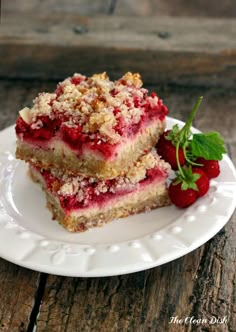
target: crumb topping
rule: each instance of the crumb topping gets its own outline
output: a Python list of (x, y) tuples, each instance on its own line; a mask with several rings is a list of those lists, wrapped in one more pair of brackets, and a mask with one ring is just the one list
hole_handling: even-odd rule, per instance
[(42, 128), (41, 117), (47, 117), (52, 121), (56, 119), (60, 119), (60, 125), (69, 128), (81, 128), (81, 132), (87, 134), (91, 138), (94, 133), (98, 134), (105, 142), (112, 144), (116, 144), (120, 139), (122, 135), (129, 135), (129, 126), (138, 124), (141, 120), (145, 113), (151, 109), (154, 111), (164, 107), (163, 115), (167, 110), (160, 99), (154, 94), (148, 95), (148, 91), (142, 87), (142, 82), (140, 74), (128, 72), (122, 77), (116, 81), (111, 81), (106, 73), (93, 74), (90, 78), (77, 73), (58, 84), (56, 91), (53, 93), (41, 93), (34, 99), (32, 108), (25, 107), (20, 111), (20, 115), (25, 122), (30, 125), (32, 130)]
[(143, 82), (142, 82), (140, 74), (138, 73), (133, 74), (129, 72), (128, 72), (123, 76), (123, 80), (124, 80), (129, 84), (133, 85), (138, 88), (140, 88), (142, 86)]

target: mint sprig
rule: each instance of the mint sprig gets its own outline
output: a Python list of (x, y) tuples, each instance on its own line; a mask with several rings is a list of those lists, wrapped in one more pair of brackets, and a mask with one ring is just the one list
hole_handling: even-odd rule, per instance
[[(193, 134), (191, 130), (192, 123), (196, 113), (202, 101), (203, 97), (199, 97), (191, 112), (189, 117), (184, 126), (180, 130), (178, 125), (174, 125), (172, 129), (166, 137), (169, 140), (176, 146), (176, 159), (178, 168), (177, 177), (173, 184), (181, 183), (181, 189), (184, 190), (190, 189), (198, 190), (196, 183), (199, 177), (199, 174), (193, 174), (192, 170), (192, 166), (200, 166), (194, 160), (198, 158), (198, 157), (202, 157), (207, 160), (221, 160), (223, 157), (223, 155), (226, 151), (223, 140), (219, 133), (215, 132), (201, 133)], [(179, 150), (181, 147), (183, 150), (185, 159), (188, 166), (181, 167), (179, 159)]]
[[(176, 136), (176, 142), (177, 140), (176, 147), (176, 159), (179, 173), (179, 177), (180, 177), (182, 181), (187, 181), (185, 182), (189, 183), (189, 187), (190, 189), (192, 185), (192, 181), (189, 181), (189, 179), (184, 172), (183, 169), (180, 164), (179, 159), (179, 148), (182, 147), (186, 161), (191, 165), (195, 163), (191, 161), (188, 156), (187, 150), (189, 147), (190, 142), (189, 141), (192, 134), (191, 132), (191, 128), (194, 117), (202, 101), (203, 97), (199, 97), (197, 101), (192, 110), (188, 119), (183, 127)], [(177, 133), (177, 128), (175, 130)]]

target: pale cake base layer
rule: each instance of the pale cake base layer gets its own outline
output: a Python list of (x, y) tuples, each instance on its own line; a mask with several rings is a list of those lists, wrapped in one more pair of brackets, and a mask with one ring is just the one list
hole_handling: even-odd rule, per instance
[(95, 227), (101, 227), (113, 219), (120, 218), (150, 210), (155, 208), (165, 206), (169, 204), (169, 200), (165, 182), (157, 179), (138, 190), (121, 196), (117, 196), (103, 204), (103, 206), (95, 206), (81, 210), (77, 210), (66, 214), (60, 205), (58, 198), (51, 195), (46, 189), (44, 180), (40, 173), (37, 172), (30, 168), (30, 174), (33, 180), (40, 183), (43, 189), (45, 190), (47, 199), (47, 207), (51, 210), (53, 217), (69, 231), (72, 232), (82, 232)]
[(123, 145), (118, 153), (117, 157), (112, 160), (105, 160), (93, 153), (87, 153), (79, 157), (62, 142), (59, 144), (52, 145), (50, 149), (46, 150), (27, 143), (18, 139), (17, 143), (16, 158), (31, 162), (46, 169), (51, 168), (59, 168), (75, 174), (82, 174), (85, 176), (90, 176), (102, 179), (111, 179), (124, 173), (126, 169), (140, 157), (145, 151), (149, 151), (157, 142), (160, 134), (164, 131), (165, 122), (161, 121), (157, 121), (151, 126), (144, 129), (142, 134), (136, 136), (136, 137), (132, 142), (128, 141)]

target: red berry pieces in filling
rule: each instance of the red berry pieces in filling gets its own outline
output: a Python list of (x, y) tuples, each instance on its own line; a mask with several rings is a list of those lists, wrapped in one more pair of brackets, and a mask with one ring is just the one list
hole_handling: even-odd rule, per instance
[(96, 139), (92, 142), (89, 142), (88, 145), (88, 147), (92, 150), (101, 152), (107, 159), (111, 157), (112, 156), (115, 149), (115, 146), (110, 144), (106, 142), (104, 142), (98, 139)]
[(195, 162), (201, 165), (201, 169), (205, 172), (209, 179), (217, 177), (220, 173), (220, 168), (218, 160), (207, 160), (202, 157), (200, 157), (196, 159)]
[[(178, 168), (178, 166), (176, 156), (176, 148), (171, 141), (166, 139), (167, 136), (170, 131), (167, 131), (163, 134), (162, 134), (157, 144), (156, 148), (159, 155), (166, 161), (170, 164), (172, 169), (175, 170), (179, 169)], [(179, 156), (179, 162), (182, 167), (185, 163), (185, 159), (183, 149), (179, 148), (178, 152)]]
[(56, 91), (55, 89), (55, 93), (57, 97), (57, 98), (61, 96), (63, 93), (63, 89), (61, 85), (58, 85)]
[(21, 117), (18, 117), (17, 121), (16, 122), (15, 131), (16, 129), (16, 134), (26, 133), (30, 131), (30, 125), (25, 122)]
[(60, 202), (63, 208), (67, 210), (68, 211), (72, 210), (76, 208), (78, 208), (82, 206), (83, 205), (79, 202), (78, 201), (75, 195), (71, 195), (73, 196), (68, 196), (66, 197), (60, 196)]
[(72, 148), (78, 148), (85, 140), (86, 142), (86, 135), (82, 133), (82, 127), (80, 126), (72, 127), (72, 128), (65, 125), (62, 128), (63, 137), (64, 141), (68, 143)]
[(82, 132), (82, 128), (81, 126), (71, 127), (64, 125), (63, 127), (62, 125), (63, 140), (70, 145), (71, 148), (76, 149), (79, 153), (81, 148), (84, 143), (90, 150), (99, 151), (106, 157), (108, 158), (111, 156), (114, 149), (114, 146), (106, 142), (103, 142), (98, 136), (91, 140), (88, 135)]
[(24, 138), (28, 138), (38, 140), (49, 140), (59, 129), (62, 121), (60, 119), (56, 119), (52, 120), (47, 116), (38, 116), (35, 121), (31, 124), (26, 123), (22, 118), (23, 117), (19, 116), (16, 122), (16, 128), (15, 126), (16, 133), (17, 135), (22, 134), (23, 134)]
[(62, 119), (58, 118), (53, 119), (53, 120), (51, 119), (47, 116), (38, 116), (37, 118), (37, 122), (38, 120), (42, 121), (43, 125), (43, 128), (45, 128), (49, 130), (54, 134), (58, 131), (61, 125), (62, 121)]
[(48, 140), (53, 136), (53, 132), (50, 129), (42, 127), (43, 128), (33, 130), (32, 132), (32, 136), (34, 139), (41, 140)]
[(81, 76), (74, 76), (71, 78), (71, 82), (75, 85), (79, 85), (83, 80), (83, 77)]
[[(150, 100), (148, 100), (145, 106), (145, 113), (142, 117), (142, 119), (145, 119), (145, 115), (147, 118), (147, 115), (149, 119), (152, 119), (157, 117), (162, 121), (168, 113), (168, 108), (163, 104), (162, 103), (161, 99), (158, 99), (156, 105), (153, 105)], [(154, 94), (153, 96), (152, 94), (152, 98), (155, 98)]]
[(169, 187), (168, 190), (168, 192), (171, 202), (180, 208), (185, 208), (189, 206), (195, 202), (197, 198), (197, 192), (194, 190), (190, 188), (185, 190), (182, 190), (181, 186), (181, 182), (176, 185), (172, 182)]

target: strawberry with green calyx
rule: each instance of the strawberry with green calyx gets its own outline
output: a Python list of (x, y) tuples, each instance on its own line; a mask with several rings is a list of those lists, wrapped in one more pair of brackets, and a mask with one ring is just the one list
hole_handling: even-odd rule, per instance
[(187, 207), (195, 202), (198, 197), (204, 196), (207, 192), (209, 188), (209, 180), (206, 174), (199, 168), (188, 166), (190, 167), (183, 167), (181, 172), (177, 172), (177, 176), (171, 183), (168, 189), (169, 196), (172, 203), (181, 208)]
[[(217, 175), (216, 169), (212, 170), (211, 166), (217, 168), (215, 163), (212, 161), (217, 161), (222, 159), (223, 155), (226, 151), (223, 140), (218, 132), (201, 133), (193, 134), (191, 131), (192, 122), (197, 111), (202, 101), (203, 97), (200, 97), (197, 101), (185, 125), (180, 129), (177, 125), (173, 126), (172, 130), (168, 131), (165, 137), (166, 141), (171, 143), (175, 148), (175, 156), (177, 168), (176, 177), (171, 183), (168, 190), (171, 201), (178, 207), (186, 207), (194, 203), (197, 198), (206, 194), (209, 188), (209, 179)], [(180, 151), (183, 153), (185, 161), (184, 166), (182, 160), (180, 160)], [(208, 170), (210, 175), (209, 177), (203, 170)], [(160, 152), (163, 149), (159, 148)]]
[(196, 191), (190, 188), (185, 190), (182, 190), (181, 185), (181, 183), (175, 184), (172, 182), (169, 187), (168, 190), (169, 197), (172, 203), (176, 205), (177, 207), (181, 208), (185, 208), (191, 205), (196, 201), (197, 197)]
[(198, 190), (196, 182), (200, 177), (201, 176), (197, 173), (193, 173), (192, 168), (191, 166), (186, 166), (182, 168), (180, 166), (179, 170), (175, 173), (177, 174), (176, 178), (172, 180), (173, 185), (181, 184), (181, 190), (183, 190), (192, 189), (196, 191)]

